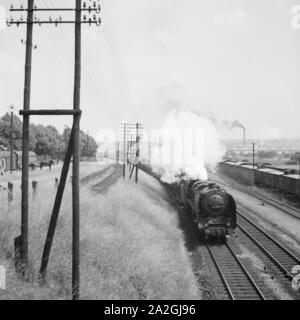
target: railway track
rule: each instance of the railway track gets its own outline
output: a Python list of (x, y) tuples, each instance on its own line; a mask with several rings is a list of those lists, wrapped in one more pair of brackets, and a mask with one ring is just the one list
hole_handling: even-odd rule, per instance
[(100, 193), (107, 189), (109, 187), (113, 184), (117, 182), (117, 181), (122, 175), (122, 169), (120, 165), (113, 165), (113, 171), (107, 176), (99, 182), (96, 184), (92, 186), (92, 188), (95, 192)]
[(263, 294), (249, 273), (246, 269), (241, 261), (235, 253), (230, 244), (228, 242), (221, 245), (217, 245), (205, 244), (217, 270), (222, 281), (228, 296), (232, 300), (266, 300)]
[(290, 215), (296, 218), (296, 219), (300, 219), (300, 210), (297, 209), (287, 204), (281, 202), (277, 200), (266, 195), (263, 195), (248, 188), (246, 188), (228, 183), (222, 182), (218, 180), (212, 179), (209, 180), (213, 181), (224, 186), (229, 187), (241, 192), (246, 193), (257, 199), (261, 201), (264, 200), (264, 202), (277, 208), (289, 215)]
[(112, 166), (113, 165), (108, 165), (108, 166), (99, 171), (94, 172), (88, 175), (81, 178), (80, 181), (81, 184), (87, 184), (91, 182), (93, 180), (98, 179), (100, 178), (110, 170), (111, 170)]
[(300, 258), (290, 251), (287, 247), (280, 243), (274, 238), (254, 222), (238, 211), (237, 213), (238, 219), (237, 228), (243, 232), (256, 246), (259, 250), (271, 260), (281, 272), (283, 276), (290, 280), (295, 276), (291, 273), (292, 268), (296, 265), (300, 265)]

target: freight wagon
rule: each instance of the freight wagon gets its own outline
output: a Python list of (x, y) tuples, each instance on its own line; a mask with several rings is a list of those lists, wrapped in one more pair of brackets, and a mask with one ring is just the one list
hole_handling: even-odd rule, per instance
[(264, 186), (272, 188), (280, 191), (286, 193), (298, 196), (300, 199), (300, 175), (297, 170), (291, 169), (278, 168), (267, 164), (255, 164), (253, 170), (253, 165), (250, 163), (244, 163), (232, 161), (224, 161), (219, 164), (219, 168), (221, 172), (227, 175), (232, 178), (248, 184), (254, 184), (260, 186)]
[[(11, 170), (11, 152), (8, 150), (0, 150), (0, 170), (5, 172)], [(20, 151), (13, 151), (12, 166), (12, 170), (20, 170), (22, 167), (22, 152)], [(35, 153), (31, 151), (29, 153), (29, 164), (31, 163), (35, 163), (37, 162), (37, 158)]]

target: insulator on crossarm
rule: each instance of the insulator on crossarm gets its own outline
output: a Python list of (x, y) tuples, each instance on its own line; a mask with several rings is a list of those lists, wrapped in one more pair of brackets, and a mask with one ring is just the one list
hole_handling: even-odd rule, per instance
[(96, 23), (97, 26), (100, 26), (101, 24), (101, 18), (99, 17), (97, 22)]
[(93, 2), (93, 7), (96, 8), (97, 4), (96, 5), (96, 1)]
[(93, 18), (93, 20), (96, 21), (97, 19), (97, 17), (94, 13)]
[(83, 8), (85, 9), (87, 5), (85, 1), (83, 3)]
[(57, 28), (58, 24), (58, 19), (56, 19), (55, 21), (55, 25)]
[(86, 15), (83, 15), (83, 20), (86, 21), (87, 19)]
[(23, 20), (23, 16), (21, 14), (20, 19), (21, 23)]
[(6, 18), (6, 23), (9, 28), (11, 25), (9, 20), (7, 19)]
[(37, 45), (35, 45), (34, 44), (33, 49), (37, 49)]
[(52, 23), (52, 18), (53, 17), (49, 16), (49, 22)]
[(10, 9), (14, 9), (14, 5), (12, 3), (10, 6)]
[(62, 16), (60, 14), (59, 19), (59, 21), (62, 22)]
[(24, 7), (22, 2), (20, 5), (20, 9), (22, 9), (23, 11)]
[(89, 18), (89, 24), (91, 27), (92, 22), (91, 18)]

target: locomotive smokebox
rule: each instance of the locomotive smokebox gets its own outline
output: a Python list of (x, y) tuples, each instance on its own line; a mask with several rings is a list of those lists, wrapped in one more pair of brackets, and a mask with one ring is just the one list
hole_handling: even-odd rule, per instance
[(187, 209), (191, 212), (200, 232), (206, 236), (210, 236), (221, 235), (222, 237), (231, 233), (236, 226), (236, 205), (232, 196), (213, 182), (198, 180), (192, 180), (188, 181), (182, 180), (180, 183), (180, 199)]

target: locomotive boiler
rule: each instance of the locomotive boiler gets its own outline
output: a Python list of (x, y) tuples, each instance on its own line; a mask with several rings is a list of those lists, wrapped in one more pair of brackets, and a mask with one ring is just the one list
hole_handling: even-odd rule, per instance
[(232, 196), (223, 189), (214, 183), (208, 181), (196, 180), (182, 180), (179, 184), (179, 194), (180, 200), (183, 204), (191, 213), (202, 236), (207, 239), (215, 237), (224, 239), (228, 235), (232, 234), (234, 229), (236, 228), (236, 205)]

